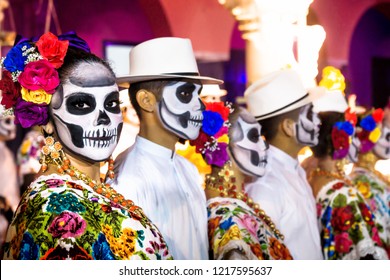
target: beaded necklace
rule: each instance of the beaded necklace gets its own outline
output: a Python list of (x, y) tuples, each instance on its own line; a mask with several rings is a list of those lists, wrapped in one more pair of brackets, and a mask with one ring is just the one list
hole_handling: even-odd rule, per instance
[[(94, 192), (105, 197), (118, 204), (128, 211), (131, 215), (143, 220), (148, 223), (148, 219), (141, 208), (134, 204), (133, 200), (126, 199), (123, 195), (119, 193), (108, 184), (102, 182), (98, 183), (72, 165), (70, 161), (66, 156), (62, 149), (62, 145), (58, 142), (56, 142), (52, 136), (45, 137), (45, 144), (42, 148), (42, 156), (40, 161), (42, 165), (42, 172), (45, 172), (48, 168), (48, 164), (53, 164), (57, 166), (57, 172), (63, 175), (66, 174), (74, 178), (82, 181), (92, 188)], [(113, 160), (110, 156), (108, 163), (108, 170), (107, 174), (111, 179), (114, 178), (113, 165)]]
[(255, 215), (267, 224), (277, 237), (284, 241), (284, 236), (276, 227), (274, 223), (268, 215), (261, 209), (259, 204), (254, 202), (246, 193), (241, 191), (237, 191), (236, 183), (236, 179), (233, 175), (233, 172), (227, 168), (227, 164), (224, 167), (218, 175), (220, 176), (216, 177), (210, 175), (206, 175), (205, 182), (207, 189), (214, 190), (218, 191), (221, 197), (226, 197), (235, 198), (243, 201), (254, 211)]
[(312, 171), (310, 176), (313, 177), (318, 177), (323, 176), (341, 180), (345, 182), (348, 185), (353, 186), (351, 180), (348, 179), (346, 175), (343, 171), (339, 171), (335, 172), (325, 170), (318, 167), (316, 169)]

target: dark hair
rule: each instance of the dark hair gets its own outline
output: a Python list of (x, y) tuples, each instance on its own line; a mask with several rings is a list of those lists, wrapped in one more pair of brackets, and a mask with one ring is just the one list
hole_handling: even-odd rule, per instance
[(280, 123), (285, 119), (289, 118), (297, 120), (301, 108), (300, 108), (293, 110), (267, 119), (266, 119), (258, 121), (262, 128), (262, 134), (265, 138), (267, 142), (271, 141), (276, 137)]
[(316, 146), (311, 148), (315, 157), (318, 158), (322, 158), (326, 156), (330, 156), (333, 154), (334, 150), (331, 136), (333, 127), (336, 122), (340, 121), (344, 121), (344, 114), (336, 112), (319, 112), (319, 116), (321, 120), (321, 125), (319, 135), (319, 142)]
[(102, 65), (106, 67), (109, 71), (115, 78), (115, 74), (112, 69), (110, 65), (106, 61), (91, 53), (86, 52), (80, 49), (72, 47), (69, 47), (65, 56), (63, 65), (58, 69), (59, 77), (61, 81), (67, 79), (73, 70), (80, 64), (85, 62), (90, 63), (97, 63)]

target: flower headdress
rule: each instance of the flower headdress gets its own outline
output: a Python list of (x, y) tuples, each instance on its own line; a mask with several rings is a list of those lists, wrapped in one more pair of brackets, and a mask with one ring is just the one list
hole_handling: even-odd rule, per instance
[(349, 147), (352, 141), (352, 137), (355, 131), (355, 127), (357, 122), (357, 118), (355, 113), (350, 111), (352, 110), (349, 107), (344, 114), (345, 121), (339, 121), (334, 124), (332, 129), (331, 136), (334, 151), (333, 152), (333, 159), (343, 159), (348, 155)]
[(209, 103), (205, 103), (206, 109), (203, 113), (203, 118), (202, 127), (199, 135), (197, 139), (190, 141), (191, 145), (195, 146), (196, 152), (202, 154), (208, 165), (215, 165), (222, 168), (229, 159), (227, 151), (227, 146), (229, 142), (228, 131), (230, 124), (228, 120), (229, 115), (233, 110), (230, 104), (225, 105), (224, 102), (211, 102)]
[(384, 111), (380, 108), (378, 109), (371, 109), (368, 113), (361, 117), (360, 121), (358, 123), (358, 130), (357, 134), (361, 143), (361, 147), (360, 152), (362, 153), (366, 153), (371, 150), (379, 139), (381, 135), (381, 131), (378, 126), (382, 122), (384, 115)]
[(58, 36), (58, 37), (48, 31), (38, 39), (28, 39), (19, 37), (13, 48), (9, 51), (6, 57), (1, 59), (2, 73), (2, 78), (0, 85), (3, 95), (1, 102), (5, 109), (2, 115), (15, 115), (15, 123), (20, 123), (22, 127), (27, 128), (37, 125), (45, 125), (48, 121), (48, 114), (49, 106), (53, 94), (60, 83), (60, 81), (57, 69), (61, 67), (64, 61), (69, 45), (82, 49), (89, 52), (89, 48), (86, 42), (80, 38), (73, 32)]

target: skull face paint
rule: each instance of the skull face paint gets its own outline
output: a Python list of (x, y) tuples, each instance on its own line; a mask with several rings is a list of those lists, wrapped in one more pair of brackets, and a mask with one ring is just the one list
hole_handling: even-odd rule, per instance
[(355, 163), (358, 161), (358, 157), (361, 144), (360, 140), (359, 139), (356, 134), (356, 130), (355, 130), (352, 136), (352, 141), (350, 144), (348, 152), (348, 159), (351, 163)]
[(159, 103), (158, 113), (161, 121), (165, 128), (181, 138), (192, 140), (197, 138), (202, 124), (203, 116), (202, 112), (206, 109), (199, 96), (201, 85), (188, 82), (174, 82), (169, 84), (163, 89), (162, 98)]
[(9, 116), (1, 119), (0, 120), (0, 141), (6, 141), (14, 139), (16, 135), (16, 127), (14, 123), (14, 117)]
[(230, 128), (233, 130), (230, 134), (229, 150), (234, 161), (242, 172), (250, 176), (260, 177), (264, 175), (266, 171), (267, 157), (266, 151), (268, 146), (261, 136), (261, 125), (254, 120), (248, 120), (247, 115), (240, 115), (237, 120), (237, 122)]
[(373, 150), (376, 156), (380, 158), (381, 159), (390, 159), (390, 126), (388, 126), (382, 125), (381, 131), (381, 135), (378, 141), (374, 147)]
[(300, 113), (298, 121), (296, 124), (296, 138), (299, 143), (309, 146), (315, 146), (318, 144), (318, 140), (321, 122), (319, 117), (317, 113), (313, 112), (313, 104), (309, 104), (303, 107), (302, 106)]
[(78, 67), (82, 67), (83, 76), (76, 75), (78, 71), (74, 71), (68, 81), (64, 82), (61, 89), (57, 90), (63, 92), (56, 92), (57, 99), (52, 101), (52, 113), (57, 134), (62, 144), (69, 150), (74, 153), (94, 162), (107, 160), (114, 150), (118, 142), (123, 123), (120, 105), (118, 88), (111, 73), (103, 66), (99, 64), (90, 65), (85, 63)]

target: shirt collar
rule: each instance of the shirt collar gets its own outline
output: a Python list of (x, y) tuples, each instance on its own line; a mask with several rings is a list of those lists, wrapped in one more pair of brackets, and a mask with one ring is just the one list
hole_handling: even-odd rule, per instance
[(173, 159), (175, 156), (175, 151), (162, 146), (144, 138), (138, 135), (137, 134), (136, 139), (137, 149), (140, 149), (155, 156), (164, 158)]

